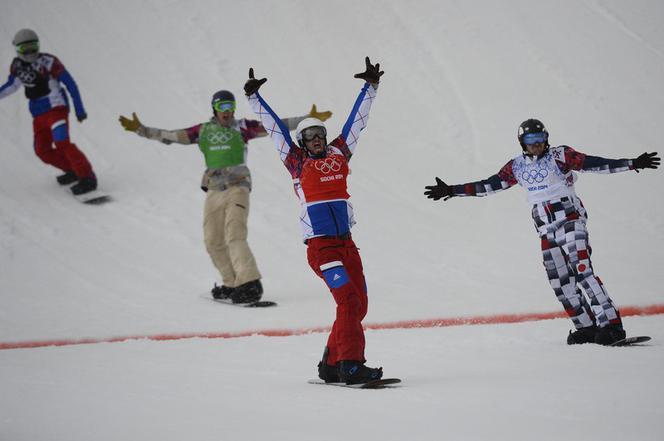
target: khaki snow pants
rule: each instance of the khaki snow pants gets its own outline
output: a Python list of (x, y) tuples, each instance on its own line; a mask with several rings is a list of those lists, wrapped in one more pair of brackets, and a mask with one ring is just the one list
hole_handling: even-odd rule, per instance
[(247, 238), (247, 224), (249, 208), (249, 188), (241, 186), (234, 186), (222, 191), (211, 190), (207, 192), (204, 209), (204, 237), (206, 248), (215, 266), (221, 274), (223, 285), (230, 287), (236, 287), (248, 282), (261, 278), (253, 255), (248, 245)]

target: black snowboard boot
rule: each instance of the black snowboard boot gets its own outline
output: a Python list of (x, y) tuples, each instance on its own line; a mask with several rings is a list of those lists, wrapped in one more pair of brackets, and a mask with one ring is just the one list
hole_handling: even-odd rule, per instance
[(382, 367), (378, 368), (370, 368), (365, 366), (364, 363), (357, 361), (340, 361), (339, 366), (339, 376), (341, 381), (349, 385), (352, 384), (360, 384), (375, 380), (381, 379), (383, 374)]
[(97, 186), (97, 180), (94, 176), (92, 177), (81, 178), (77, 184), (72, 186), (71, 190), (74, 195), (79, 195), (87, 193), (96, 190)]
[(336, 365), (331, 365), (327, 363), (329, 352), (329, 348), (325, 347), (324, 353), (322, 359), (318, 364), (318, 374), (319, 378), (327, 383), (334, 383), (342, 381), (339, 376), (338, 369)]
[(570, 331), (566, 341), (568, 345), (580, 344), (591, 343), (595, 343), (595, 337), (599, 329), (593, 325), (592, 326), (578, 329), (574, 332)]
[(595, 337), (595, 343), (608, 346), (622, 339), (626, 338), (626, 333), (621, 325), (608, 325), (604, 327), (599, 329)]
[(223, 286), (217, 286), (216, 283), (211, 291), (212, 297), (215, 299), (230, 299), (234, 291), (234, 288), (222, 285)]
[(70, 171), (68, 171), (63, 174), (56, 177), (58, 184), (63, 185), (67, 185), (77, 181), (79, 179), (78, 178), (74, 172)]
[(259, 301), (263, 293), (262, 285), (259, 279), (248, 282), (235, 288), (231, 295), (232, 303), (250, 303), (254, 302)]

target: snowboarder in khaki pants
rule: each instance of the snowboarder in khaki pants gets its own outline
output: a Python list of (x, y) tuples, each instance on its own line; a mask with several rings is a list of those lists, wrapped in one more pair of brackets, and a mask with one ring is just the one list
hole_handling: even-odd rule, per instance
[(204, 233), (206, 248), (214, 264), (219, 271), (224, 281), (235, 281), (236, 287), (261, 278), (253, 255), (247, 243), (247, 223), (249, 207), (249, 188), (242, 186), (233, 186), (223, 191), (209, 191), (205, 202), (204, 213)]
[[(132, 113), (132, 120), (121, 115), (118, 120), (124, 128), (141, 136), (164, 143), (197, 144), (205, 157), (206, 167), (201, 186), (207, 193), (204, 209), (204, 237), (207, 250), (223, 281), (222, 286), (213, 286), (212, 295), (215, 299), (230, 299), (235, 303), (247, 303), (257, 301), (261, 298), (263, 291), (261, 276), (247, 241), (247, 223), (249, 211), (249, 195), (251, 188), (251, 175), (246, 163), (247, 143), (252, 139), (268, 135), (260, 121), (244, 119), (235, 120), (236, 100), (231, 92), (223, 90), (214, 94), (211, 101), (213, 117), (207, 122), (179, 130), (169, 130), (147, 127), (141, 124), (136, 114)], [(283, 120), (291, 131), (300, 121), (310, 116), (325, 120), (331, 116), (331, 112), (317, 112), (315, 104), (308, 115)]]

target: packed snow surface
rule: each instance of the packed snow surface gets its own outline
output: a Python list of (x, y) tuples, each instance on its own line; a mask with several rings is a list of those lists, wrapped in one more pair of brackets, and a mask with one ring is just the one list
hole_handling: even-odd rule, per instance
[[(237, 117), (253, 117), (241, 91), (249, 66), (268, 81), (260, 91), (281, 117), (304, 115), (312, 104), (335, 113), (327, 123), (329, 133), (338, 133), (362, 84), (352, 75), (363, 70), (366, 55), (386, 72), (351, 165), (350, 191), (358, 223), (352, 231), (362, 255), (370, 296), (367, 324), (495, 314), (559, 311), (560, 307), (548, 284), (524, 191), (517, 187), (491, 197), (432, 202), (421, 193), (437, 176), (451, 184), (487, 178), (520, 152), (515, 133), (520, 121), (536, 116), (548, 125), (551, 143), (610, 158), (629, 158), (660, 149), (664, 98), (664, 3), (654, 0), (508, 1), (236, 1), (21, 1), (6, 6), (0, 16), (0, 61), (8, 68), (15, 51), (10, 43), (16, 30), (29, 26), (39, 34), (43, 51), (58, 55), (78, 83), (89, 117), (82, 125), (70, 118), (71, 137), (93, 163), (102, 189), (112, 194), (115, 202), (101, 206), (83, 206), (55, 183), (56, 170), (41, 163), (32, 152), (32, 123), (22, 91), (0, 101), (0, 343), (163, 334), (233, 332), (330, 326), (335, 306), (325, 286), (308, 268), (298, 225), (299, 203), (269, 138), (252, 140), (248, 152), (253, 184), (249, 240), (264, 278), (265, 298), (280, 303), (275, 309), (241, 309), (213, 303), (207, 293), (219, 278), (204, 249), (202, 233), (203, 193), (198, 188), (204, 162), (196, 146), (162, 145), (123, 131), (116, 118), (136, 112), (145, 125), (171, 129), (188, 127), (210, 118), (210, 96), (219, 89), (230, 89), (238, 99)], [(659, 440), (664, 438), (664, 316), (625, 318), (627, 333), (654, 337), (648, 345), (633, 348), (569, 347), (564, 342), (571, 323), (565, 319), (516, 324), (368, 331), (367, 356), (370, 365), (383, 365), (386, 375), (404, 379), (399, 389), (364, 391), (309, 385), (325, 343), (325, 333), (298, 336), (127, 342), (0, 351), (0, 440), (340, 440), (560, 440)], [(664, 304), (664, 206), (661, 202), (662, 170), (609, 175), (581, 174), (576, 188), (588, 212), (594, 267), (618, 306)]]

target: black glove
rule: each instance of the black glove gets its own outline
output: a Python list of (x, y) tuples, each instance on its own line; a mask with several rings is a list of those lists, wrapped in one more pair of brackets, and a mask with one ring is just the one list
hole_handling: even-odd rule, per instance
[(354, 78), (362, 79), (372, 84), (379, 84), (380, 78), (384, 73), (384, 71), (380, 71), (380, 64), (378, 63), (374, 65), (371, 64), (369, 57), (365, 57), (366, 68), (365, 72), (359, 73), (354, 75)]
[(82, 123), (83, 121), (87, 119), (87, 113), (84, 112), (76, 115), (78, 121)]
[(249, 68), (249, 78), (245, 84), (244, 88), (246, 96), (249, 96), (257, 92), (263, 83), (264, 84), (267, 80), (267, 78), (263, 78), (259, 80), (255, 79), (254, 74), (253, 68)]
[(657, 157), (657, 152), (649, 153), (646, 152), (640, 155), (635, 159), (632, 160), (635, 171), (639, 172), (639, 169), (651, 168), (652, 169), (657, 169), (661, 162), (661, 158)]
[(444, 201), (446, 201), (454, 196), (452, 187), (446, 184), (436, 176), (436, 185), (430, 186), (425, 186), (426, 191), (424, 193), (427, 197), (436, 201), (444, 197)]

